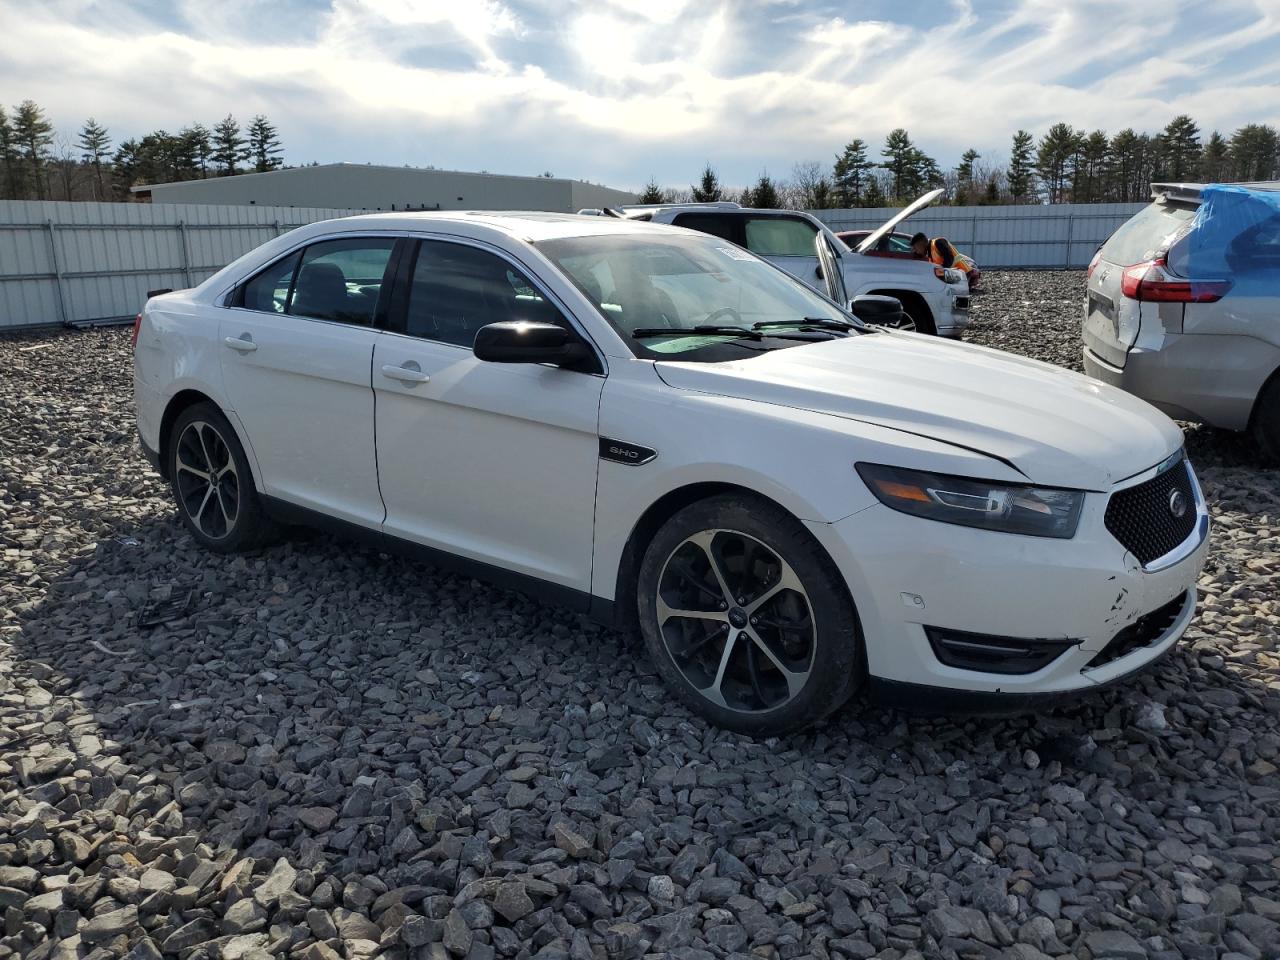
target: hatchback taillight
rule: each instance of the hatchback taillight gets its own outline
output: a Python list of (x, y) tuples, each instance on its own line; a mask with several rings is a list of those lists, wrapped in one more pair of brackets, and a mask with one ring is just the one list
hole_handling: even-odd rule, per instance
[(136, 346), (139, 335), (141, 323), (143, 318), (141, 313), (136, 315), (132, 330), (131, 343), (131, 348), (136, 349)]
[(1219, 301), (1231, 288), (1232, 281), (1224, 279), (1202, 280), (1182, 278), (1170, 273), (1165, 258), (1161, 257), (1129, 266), (1124, 269), (1122, 277), (1122, 294), (1136, 301), (1155, 302), (1207, 303)]
[(1089, 264), (1087, 270), (1086, 279), (1090, 278), (1101, 258), (1101, 248), (1094, 255)]

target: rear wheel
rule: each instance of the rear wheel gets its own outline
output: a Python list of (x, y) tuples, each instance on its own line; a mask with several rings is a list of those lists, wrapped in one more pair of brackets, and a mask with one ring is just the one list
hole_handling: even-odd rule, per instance
[(1273, 463), (1280, 464), (1280, 373), (1276, 373), (1264, 387), (1257, 399), (1251, 420), (1251, 431), (1254, 439), (1264, 456)]
[(255, 488), (246, 456), (231, 425), (217, 408), (209, 403), (198, 403), (183, 411), (173, 424), (168, 445), (170, 483), (182, 522), (196, 539), (210, 550), (228, 553), (260, 548), (274, 536), (276, 527), (265, 514)]
[(862, 682), (863, 666), (857, 617), (842, 579), (821, 547), (798, 521), (770, 502), (748, 496), (727, 495), (702, 501), (677, 512), (657, 533), (642, 560), (638, 585), (639, 619), (650, 655), (665, 681), (689, 707), (717, 725), (750, 735), (767, 736), (798, 729), (822, 718), (846, 702)]

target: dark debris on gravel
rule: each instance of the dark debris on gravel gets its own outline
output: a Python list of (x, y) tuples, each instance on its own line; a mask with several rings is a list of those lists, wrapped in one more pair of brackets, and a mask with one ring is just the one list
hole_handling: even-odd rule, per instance
[[(319, 536), (299, 536), (255, 556), (228, 558), (201, 551), (178, 525), (164, 486), (139, 456), (132, 423), (128, 330), (9, 336), (0, 349), (0, 958), (240, 958), (726, 958), (1280, 958), (1280, 588), (1280, 483), (1237, 437), (1190, 427), (1187, 439), (1217, 519), (1200, 615), (1181, 647), (1146, 676), (1046, 714), (1005, 719), (925, 718), (856, 703), (810, 733), (761, 743), (709, 728), (669, 699), (632, 638), (506, 591)], [(991, 273), (968, 339), (1077, 368), (1080, 273)], [(195, 598), (187, 616), (146, 630), (135, 625), (142, 605), (186, 590)]]

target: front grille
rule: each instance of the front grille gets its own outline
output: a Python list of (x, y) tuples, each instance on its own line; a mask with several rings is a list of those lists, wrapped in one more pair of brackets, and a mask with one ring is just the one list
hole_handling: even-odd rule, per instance
[[(1187, 461), (1183, 460), (1171, 468), (1140, 484), (1117, 492), (1111, 496), (1105, 515), (1105, 525), (1109, 532), (1145, 566), (1179, 546), (1193, 533), (1197, 522), (1196, 500)], [(1179, 517), (1171, 507), (1171, 498), (1176, 492), (1181, 495), (1184, 510)]]
[(1185, 594), (1176, 597), (1163, 606), (1141, 617), (1117, 633), (1099, 653), (1083, 669), (1099, 667), (1116, 660), (1138, 649), (1149, 646), (1161, 639), (1177, 619), (1187, 598)]

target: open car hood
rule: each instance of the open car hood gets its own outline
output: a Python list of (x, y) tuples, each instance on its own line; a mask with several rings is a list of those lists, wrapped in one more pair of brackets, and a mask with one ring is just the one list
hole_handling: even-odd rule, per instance
[(901, 210), (895, 215), (866, 237), (856, 248), (856, 253), (862, 253), (874, 248), (881, 238), (893, 231), (897, 225), (920, 210), (930, 205), (944, 193), (944, 188), (938, 188), (925, 193), (911, 204)]

